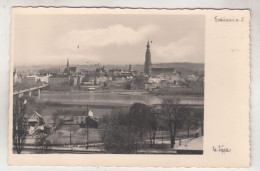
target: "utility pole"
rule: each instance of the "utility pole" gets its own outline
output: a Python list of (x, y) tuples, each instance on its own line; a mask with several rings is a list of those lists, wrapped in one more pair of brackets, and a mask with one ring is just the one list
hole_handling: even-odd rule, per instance
[(73, 119), (71, 117), (70, 128), (70, 148), (72, 145), (72, 139), (71, 135), (72, 123)]
[(88, 149), (89, 145), (89, 109), (87, 105), (87, 115), (86, 119), (87, 133), (87, 144), (86, 149)]
[(89, 145), (89, 123), (88, 122), (89, 118), (88, 120), (89, 116), (88, 115), (86, 119), (87, 131), (87, 144), (86, 149), (88, 149)]
[(163, 142), (163, 129), (162, 132), (162, 151), (164, 151)]

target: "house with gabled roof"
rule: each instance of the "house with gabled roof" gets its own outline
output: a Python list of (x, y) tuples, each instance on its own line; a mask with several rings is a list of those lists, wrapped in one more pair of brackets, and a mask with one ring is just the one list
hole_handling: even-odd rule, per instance
[(38, 112), (34, 111), (33, 111), (32, 115), (29, 117), (28, 122), (29, 130), (29, 134), (31, 134), (35, 132), (35, 130), (40, 129), (44, 130), (44, 126), (45, 124), (44, 119)]
[(45, 124), (44, 119), (40, 114), (35, 111), (33, 111), (33, 113), (28, 120), (28, 122), (29, 126), (44, 125)]

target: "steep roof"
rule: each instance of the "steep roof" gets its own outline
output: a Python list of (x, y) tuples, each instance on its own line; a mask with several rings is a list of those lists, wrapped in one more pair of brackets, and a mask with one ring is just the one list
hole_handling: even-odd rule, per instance
[(35, 111), (33, 113), (37, 115), (38, 117), (43, 118), (40, 114)]
[(67, 75), (53, 75), (48, 78), (69, 78), (69, 76)]

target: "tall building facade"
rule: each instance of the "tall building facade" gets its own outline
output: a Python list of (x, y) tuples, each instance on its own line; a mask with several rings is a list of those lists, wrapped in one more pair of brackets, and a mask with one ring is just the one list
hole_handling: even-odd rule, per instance
[(150, 75), (152, 71), (151, 56), (150, 45), (148, 40), (146, 47), (147, 47), (146, 51), (145, 60), (144, 72), (146, 75)]
[(57, 85), (65, 83), (69, 84), (70, 82), (70, 76), (66, 75), (52, 75), (54, 76), (50, 76), (48, 79), (48, 84), (52, 86), (53, 85)]

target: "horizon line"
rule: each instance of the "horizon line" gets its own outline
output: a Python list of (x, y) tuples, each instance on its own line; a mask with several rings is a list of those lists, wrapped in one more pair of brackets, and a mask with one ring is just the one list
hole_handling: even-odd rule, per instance
[[(70, 64), (71, 66), (74, 65), (88, 66), (89, 65), (93, 66), (96, 65), (102, 65), (100, 66), (105, 65), (144, 65), (144, 62), (143, 64), (141, 63), (136, 63), (120, 64), (106, 64), (97, 63), (93, 64)], [(32, 65), (28, 64), (23, 64), (25, 65), (13, 65), (14, 67), (29, 66), (40, 66), (38, 65), (47, 66), (66, 66), (66, 64), (30, 64)], [(152, 65), (163, 64), (179, 63), (184, 63), (199, 64), (206, 64), (203, 62), (162, 62), (160, 63), (152, 63)]]

